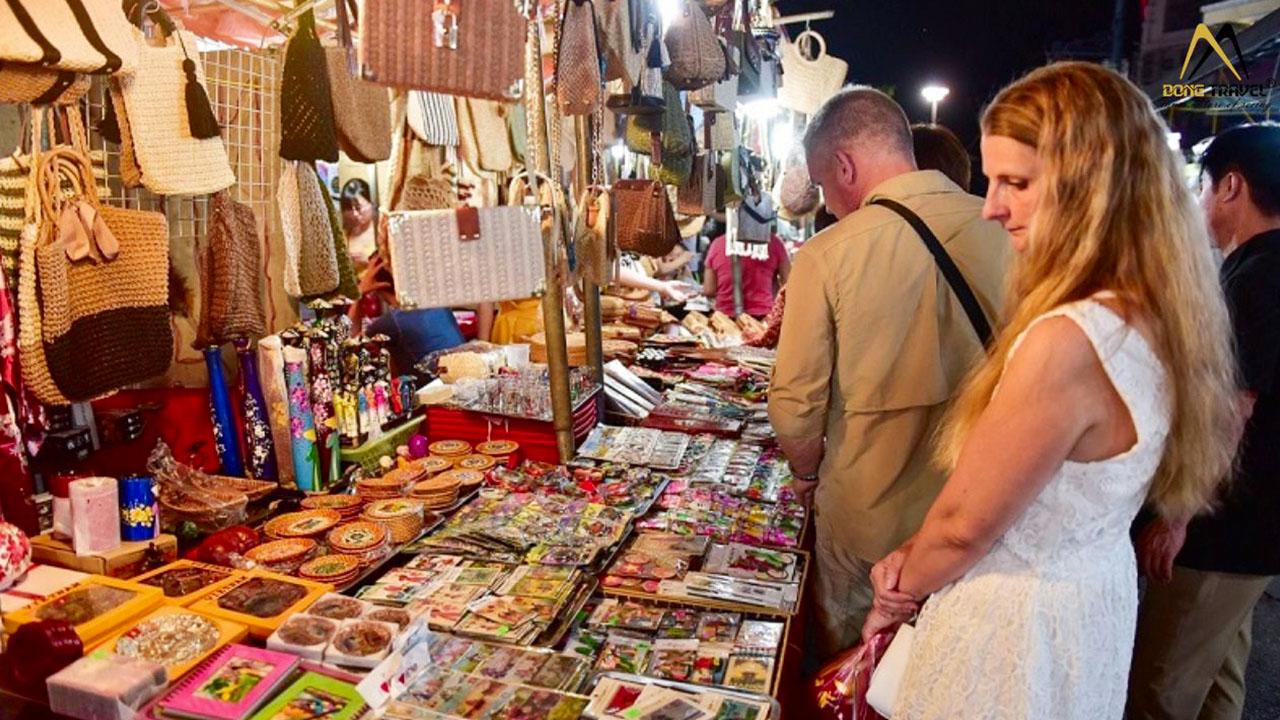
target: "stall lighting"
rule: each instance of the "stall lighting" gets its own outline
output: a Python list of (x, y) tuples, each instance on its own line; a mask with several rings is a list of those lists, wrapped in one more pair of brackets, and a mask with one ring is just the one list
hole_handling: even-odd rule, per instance
[(681, 4), (680, 0), (658, 0), (658, 5), (659, 11), (662, 21), (664, 33), (666, 31), (681, 12)]
[(790, 154), (795, 144), (795, 133), (791, 122), (782, 121), (774, 124), (770, 134), (770, 150), (773, 158), (785, 158)]
[(939, 103), (949, 95), (950, 89), (940, 85), (930, 84), (922, 88), (921, 93), (925, 100), (930, 103), (931, 109), (931, 123), (937, 123), (937, 111)]

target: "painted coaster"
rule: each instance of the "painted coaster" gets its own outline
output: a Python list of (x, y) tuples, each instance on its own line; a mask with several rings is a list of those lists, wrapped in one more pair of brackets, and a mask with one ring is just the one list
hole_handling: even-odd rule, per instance
[(449, 459), (437, 456), (429, 456), (412, 462), (411, 461), (410, 466), (419, 468), (428, 478), (441, 473), (453, 468), (453, 463)]
[(245, 557), (260, 564), (275, 565), (299, 561), (317, 546), (316, 541), (305, 538), (294, 538), (268, 542), (246, 551)]
[(308, 579), (339, 585), (345, 580), (349, 580), (359, 573), (360, 563), (358, 558), (347, 555), (336, 554), (318, 557), (303, 563), (298, 572), (299, 576)]
[(387, 539), (387, 531), (385, 527), (375, 522), (363, 521), (357, 521), (338, 526), (329, 532), (326, 539), (331, 548), (341, 553), (362, 553), (376, 548), (384, 544)]
[(483, 473), (493, 469), (497, 464), (497, 460), (493, 457), (482, 454), (471, 454), (463, 457), (456, 461), (454, 467), (460, 470), (468, 470)]
[(495, 440), (481, 443), (475, 447), (475, 452), (481, 454), (494, 457), (504, 457), (513, 454), (518, 451), (520, 446), (517, 442), (508, 440)]

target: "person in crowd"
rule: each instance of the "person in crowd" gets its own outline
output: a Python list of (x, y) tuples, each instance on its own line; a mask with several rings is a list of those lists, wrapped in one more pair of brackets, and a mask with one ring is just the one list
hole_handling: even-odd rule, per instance
[(936, 169), (943, 173), (965, 192), (969, 192), (971, 187), (972, 163), (968, 152), (957, 136), (949, 129), (942, 125), (936, 124), (917, 123), (911, 126), (913, 149), (918, 169)]
[(866, 86), (842, 89), (813, 116), (803, 139), (811, 179), (823, 188), (827, 209), (840, 220), (806, 242), (793, 258), (768, 411), (803, 497), (812, 499), (816, 521), (816, 619), (819, 654), (828, 657), (854, 644), (872, 601), (871, 565), (916, 531), (941, 486), (945, 476), (931, 465), (928, 442), (962, 378), (982, 355), (983, 345), (920, 235), (897, 213), (872, 201), (887, 198), (918, 214), (952, 258), (993, 323), (1002, 300), (1009, 251), (1005, 234), (998, 224), (981, 218), (982, 199), (968, 195), (939, 171), (916, 169), (908, 120), (903, 110), (889, 96)]
[[(791, 263), (788, 251), (779, 237), (774, 233), (770, 238), (767, 258), (740, 257), (736, 259), (740, 267), (743, 312), (760, 320), (768, 315), (773, 307), (776, 296), (786, 283), (791, 270)], [(732, 318), (737, 315), (734, 297), (734, 259), (726, 253), (727, 240), (725, 235), (720, 235), (713, 240), (706, 253), (704, 265), (702, 291), (705, 296), (714, 300), (716, 309)]]
[(408, 310), (393, 308), (367, 326), (365, 333), (369, 335), (381, 334), (388, 337), (392, 360), (398, 373), (409, 373), (418, 361), (432, 353), (462, 345), (465, 340), (452, 312), (444, 308), (424, 308)]
[(1200, 200), (1213, 241), (1226, 257), (1219, 276), (1230, 313), (1238, 359), (1241, 407), (1247, 419), (1234, 473), (1214, 512), (1189, 520), (1184, 516), (1156, 518), (1142, 530), (1137, 545), (1140, 568), (1149, 580), (1140, 608), (1130, 685), (1129, 716), (1135, 720), (1238, 720), (1243, 714), (1245, 670), (1250, 652), (1253, 607), (1280, 569), (1280, 446), (1275, 442), (1280, 435), (1280, 125), (1264, 124), (1236, 127), (1215, 138), (1201, 157)]
[(358, 272), (364, 268), (376, 254), (379, 247), (378, 236), (379, 231), (377, 207), (372, 200), (372, 190), (364, 179), (354, 178), (344, 183), (340, 196), (341, 216), (349, 253)]
[(1006, 227), (1017, 254), (1005, 326), (948, 413), (938, 443), (939, 457), (952, 471), (918, 533), (874, 566), (875, 606), (862, 631), (867, 639), (920, 611), (894, 712), (894, 719), (990, 717), (1096, 720), (1122, 717), (1137, 614), (1136, 566), (1128, 529), (1146, 500), (1165, 518), (1185, 518), (1206, 507), (1230, 467), (1238, 425), (1228, 310), (1214, 279), (1211, 249), (1193, 197), (1183, 183), (1181, 162), (1166, 144), (1167, 128), (1142, 92), (1124, 77), (1096, 63), (1068, 62), (1041, 67), (1003, 89), (981, 117), (981, 160), (989, 185), (983, 214)]

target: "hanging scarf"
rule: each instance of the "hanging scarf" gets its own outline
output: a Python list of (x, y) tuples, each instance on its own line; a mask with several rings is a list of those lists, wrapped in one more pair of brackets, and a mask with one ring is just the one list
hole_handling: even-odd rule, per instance
[(239, 339), (235, 342), (240, 368), (239, 379), (245, 429), (246, 452), (250, 476), (262, 480), (276, 480), (278, 476), (272, 429), (267, 417), (267, 407), (259, 379), (257, 357), (250, 347), (248, 339)]
[[(281, 453), (291, 453), (291, 440), (289, 403), (285, 380), (285, 372), (281, 339), (277, 334), (261, 339), (258, 344), (258, 374), (276, 450)], [(286, 487), (296, 487), (293, 462), (277, 457), (276, 468), (280, 484)]]
[(220, 347), (209, 347), (203, 351), (209, 375), (210, 407), (215, 444), (220, 461), (222, 474), (230, 476), (242, 477), (246, 474), (240, 446), (239, 434), (232, 408), (230, 392), (224, 377)]
[(305, 370), (306, 354), (301, 348), (284, 347), (283, 354), (289, 406), (291, 445), (295, 479), (298, 489), (308, 493), (322, 490), (320, 478), (314, 417), (308, 392)]

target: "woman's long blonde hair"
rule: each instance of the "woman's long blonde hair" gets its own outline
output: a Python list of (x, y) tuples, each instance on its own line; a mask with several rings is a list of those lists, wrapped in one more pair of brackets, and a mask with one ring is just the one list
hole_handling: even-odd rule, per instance
[(1087, 297), (1101, 290), (1114, 290), (1128, 307), (1152, 320), (1156, 352), (1167, 369), (1173, 404), (1172, 423), (1164, 453), (1148, 498), (1165, 517), (1187, 517), (1206, 508), (1231, 469), (1240, 419), (1235, 400), (1234, 361), (1227, 308), (1217, 282), (1207, 231), (1199, 208), (1183, 181), (1180, 159), (1167, 147), (1165, 126), (1146, 97), (1124, 77), (1093, 63), (1065, 62), (1041, 67), (1003, 89), (983, 113), (982, 134), (1007, 137), (1035, 148), (1042, 163), (1042, 196), (1029, 228), (1028, 247), (1015, 264), (1005, 316), (1007, 320), (986, 360), (973, 372), (944, 422), (937, 452), (942, 463), (953, 468), (966, 435), (990, 401), (1015, 339), (1035, 318), (1057, 306)]

